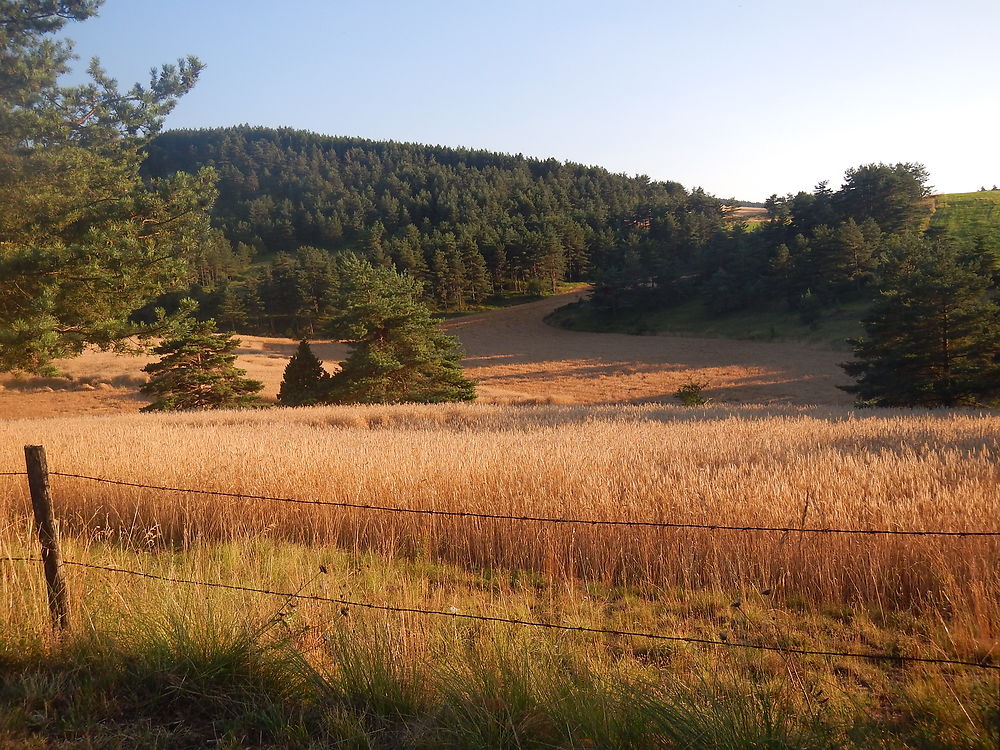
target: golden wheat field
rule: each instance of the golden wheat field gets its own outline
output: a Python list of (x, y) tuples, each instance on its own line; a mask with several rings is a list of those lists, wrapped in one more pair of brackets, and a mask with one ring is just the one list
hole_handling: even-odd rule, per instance
[[(830, 746), (852, 746), (851, 727), (863, 723), (877, 736), (894, 726), (900, 748), (925, 735), (933, 747), (988, 747), (996, 674), (958, 667), (720, 648), (717, 643), (951, 659), (992, 665), (1000, 658), (1000, 541), (999, 537), (823, 533), (807, 529), (995, 532), (1000, 511), (1000, 416), (996, 412), (851, 410), (836, 389), (835, 354), (782, 345), (574, 333), (549, 328), (538, 320), (549, 303), (454, 320), (485, 401), (476, 404), (325, 407), (139, 415), (140, 362), (93, 353), (70, 364), (69, 380), (8, 382), (0, 398), (0, 473), (24, 471), (23, 445), (45, 445), (66, 560), (177, 578), (386, 606), (710, 640), (715, 646), (667, 643), (620, 635), (571, 634), (334, 604), (212, 589), (70, 565), (67, 569), (74, 622), (97, 643), (143, 642), (146, 633), (277, 631), (315, 668), (359, 680), (362, 695), (432, 683), (446, 685), (482, 678), (486, 696), (517, 689), (504, 660), (536, 665), (542, 693), (586, 673), (605, 686), (647, 681), (700, 695), (691, 716), (715, 716), (714, 690), (781, 708), (783, 730), (810, 732), (813, 721), (833, 732)], [(0, 652), (11, 654), (48, 642), (45, 585), (36, 563), (6, 562), (0, 567), (0, 594), (7, 612)], [(36, 558), (38, 551), (24, 476), (0, 476), (0, 557)], [(293, 341), (246, 339), (240, 361), (274, 393)], [(713, 404), (682, 408), (668, 395), (691, 376), (710, 379)], [(784, 531), (638, 526), (630, 522), (780, 528)], [(384, 674), (382, 688), (351, 671), (354, 658)], [(59, 475), (74, 474), (199, 492), (134, 487)], [(342, 357), (342, 345), (327, 341), (315, 349), (328, 363)], [(377, 506), (381, 509), (284, 502), (280, 499)], [(390, 510), (429, 510), (466, 515), (430, 515)], [(542, 705), (559, 706), (563, 698), (541, 697)]]
[[(149, 416), (133, 415), (0, 422), (1, 470), (17, 471), (24, 443), (46, 445), (51, 470), (163, 486), (407, 508), (576, 519), (817, 528), (968, 531), (994, 530), (1000, 504), (1000, 417), (982, 414), (882, 413), (861, 417), (830, 409), (781, 407), (729, 408), (451, 405), (447, 406), (345, 407)], [(978, 655), (993, 648), (1000, 630), (1000, 543), (994, 538), (715, 531), (443, 517), (165, 492), (53, 477), (58, 513), (67, 532), (178, 547), (247, 538), (267, 538), (482, 568), (531, 570), (551, 581), (590, 580), (605, 584), (747, 593), (765, 590), (815, 603), (861, 605), (885, 611), (947, 611), (949, 636)], [(8, 519), (27, 514), (24, 483), (5, 478), (0, 491)], [(29, 553), (33, 544), (27, 536), (9, 552)]]

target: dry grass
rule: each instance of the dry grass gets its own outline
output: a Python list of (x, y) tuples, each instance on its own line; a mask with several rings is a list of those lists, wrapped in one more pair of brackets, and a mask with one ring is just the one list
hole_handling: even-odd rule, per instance
[[(705, 394), (715, 402), (733, 403), (848, 404), (851, 398), (834, 386), (847, 381), (837, 365), (846, 355), (796, 344), (573, 332), (545, 324), (542, 319), (556, 308), (577, 299), (581, 291), (530, 303), (450, 320), (445, 327), (460, 339), (468, 354), (463, 363), (467, 375), (479, 380), (479, 400), (488, 403), (526, 403), (593, 404), (671, 401), (673, 392), (691, 378), (710, 384)], [(140, 371), (151, 357), (125, 357), (89, 351), (81, 357), (59, 363), (67, 378), (17, 378), (0, 374), (0, 419), (134, 412), (147, 402), (137, 390), (147, 377)], [(297, 347), (295, 340), (241, 335), (238, 365), (264, 384), (263, 396), (275, 400), (285, 366)], [(347, 347), (334, 341), (312, 342), (315, 353), (332, 370), (346, 357)]]
[[(891, 413), (859, 418), (835, 410), (779, 408), (581, 407), (468, 406), (364, 407), (19, 421), (0, 423), (0, 468), (18, 470), (24, 443), (45, 444), (53, 470), (166, 485), (262, 495), (499, 514), (747, 525), (946, 530), (994, 530), (1000, 502), (1000, 417), (974, 414)], [(1000, 635), (1000, 574), (996, 539), (711, 532), (442, 518), (155, 492), (57, 477), (55, 487), (62, 522), (75, 531), (127, 539), (155, 538), (168, 545), (263, 537), (482, 568), (532, 570), (552, 581), (584, 579), (602, 584), (750, 592), (769, 589), (813, 603), (863, 605), (881, 613), (905, 610), (942, 612), (954, 637), (977, 649)], [(23, 483), (6, 479), (0, 487), (8, 518), (25, 514)]]
[[(758, 525), (994, 531), (1000, 497), (1000, 416), (974, 413), (852, 412), (830, 407), (522, 406), (454, 405), (320, 408), (165, 415), (128, 415), (0, 422), (0, 471), (21, 469), (23, 444), (44, 444), (53, 470), (175, 486), (290, 497), (505, 514)], [(142, 490), (52, 477), (67, 559), (179, 577), (417, 608), (807, 648), (996, 661), (1000, 631), (1000, 543), (995, 540), (684, 531), (438, 518)], [(376, 715), (398, 718), (399, 705), (493, 706), (501, 725), (523, 700), (526, 737), (536, 730), (533, 715), (558, 716), (564, 691), (584, 690), (575, 723), (608, 705), (600, 689), (573, 687), (580, 675), (593, 675), (594, 685), (648, 684), (694, 696), (683, 718), (713, 736), (750, 722), (721, 747), (751, 746), (769, 710), (780, 717), (779, 735), (830, 731), (831, 747), (849, 744), (868, 731), (873, 747), (989, 747), (996, 676), (976, 671), (700, 647), (358, 610), (310, 601), (293, 608), (280, 599), (184, 586), (69, 568), (76, 621), (110, 659), (122, 638), (139, 650), (151, 633), (254, 628), (268, 622), (313, 664)], [(15, 662), (44, 643), (45, 597), (37, 564), (0, 564), (0, 595), (6, 610), (0, 658)], [(0, 478), (0, 556), (36, 555), (23, 478)], [(650, 711), (621, 705), (609, 720), (643, 725)], [(573, 727), (562, 747), (580, 746), (575, 738), (599, 736)], [(465, 698), (447, 692), (478, 680), (484, 683)], [(510, 671), (510, 663), (530, 666), (531, 678)], [(102, 714), (79, 713), (79, 721), (92, 725)], [(731, 714), (712, 701), (723, 693)]]
[[(24, 444), (44, 444), (54, 471), (224, 492), (495, 514), (738, 525), (995, 531), (1000, 508), (1000, 417), (994, 413), (852, 412), (842, 406), (835, 354), (786, 345), (573, 333), (544, 326), (540, 317), (560, 299), (450, 321), (468, 349), (467, 367), (486, 403), (472, 405), (320, 408), (163, 415), (137, 415), (141, 361), (94, 354), (69, 363), (68, 380), (3, 381), (0, 404), (0, 472), (22, 470)], [(163, 492), (52, 478), (68, 559), (189, 578), (412, 607), (603, 627), (814, 648), (997, 660), (1000, 631), (1000, 542), (994, 539), (713, 532), (433, 517)], [(783, 746), (800, 746), (782, 734), (825, 725), (841, 746), (870, 731), (874, 747), (988, 747), (995, 683), (990, 673), (715, 649), (358, 611), (307, 601), (295, 609), (280, 600), (167, 584), (72, 568), (69, 582), (78, 620), (99, 651), (118, 638), (138, 645), (159, 627), (196, 632), (271, 623), (320, 671), (331, 670), (348, 689), (348, 706), (399, 694), (475, 712), (496, 704), (499, 726), (518, 712), (503, 701), (525, 701), (526, 737), (540, 714), (556, 716), (581, 673), (611, 687), (634, 680), (696, 696), (688, 745), (777, 713)], [(0, 660), (45, 650), (45, 599), (37, 565), (0, 564), (0, 597), (6, 605)], [(0, 477), (0, 556), (36, 555), (24, 479)], [(294, 341), (245, 337), (240, 363), (274, 395)], [(690, 378), (710, 381), (708, 408), (679, 408), (669, 395)], [(588, 688), (573, 723), (606, 713), (606, 693)], [(610, 722), (647, 722), (650, 713), (630, 699), (607, 715)], [(509, 671), (500, 651), (525, 664), (545, 665), (531, 686)], [(342, 345), (325, 341), (315, 351), (329, 363), (343, 357)], [(718, 747), (764, 746), (755, 729)], [(602, 733), (566, 728), (570, 748)], [(737, 698), (729, 716), (712, 697), (718, 689)], [(481, 692), (459, 697), (448, 692), (479, 680)], [(392, 700), (371, 710), (400, 718)], [(43, 690), (24, 706), (52, 703)], [(458, 746), (500, 746), (495, 737)], [(105, 720), (82, 711), (81, 726)], [(339, 657), (329, 644), (349, 643)]]
[[(77, 629), (58, 643), (45, 637), (45, 600), (37, 564), (0, 566), (0, 597), (5, 602), (0, 658), (9, 681), (0, 698), (0, 746), (8, 729), (22, 729), (20, 747), (320, 747), (423, 748), (516, 747), (727, 748), (766, 747), (991, 748), (995, 676), (978, 670), (797, 656), (473, 622), (447, 617), (390, 614), (306, 600), (297, 605), (275, 598), (145, 580), (73, 567), (68, 570)], [(153, 538), (128, 547), (72, 536), (66, 539), (66, 556), (169, 576), (436, 610), (493, 614), (554, 622), (769, 643), (809, 648), (951, 655), (957, 650), (946, 639), (929, 637), (925, 619), (900, 614), (883, 624), (847, 608), (809, 612), (756, 595), (733, 607), (731, 595), (661, 588), (644, 596), (624, 588), (565, 581), (547, 585), (536, 577), (456, 568), (369, 554), (355, 556), (328, 547), (253, 540), (196, 545), (182, 552), (158, 549)], [(6, 549), (17, 533), (10, 528), (0, 536)], [(261, 737), (293, 734), (271, 745)]]

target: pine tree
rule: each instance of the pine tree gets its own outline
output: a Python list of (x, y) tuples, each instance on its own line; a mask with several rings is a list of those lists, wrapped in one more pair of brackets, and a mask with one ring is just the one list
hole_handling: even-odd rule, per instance
[(234, 366), (236, 358), (235, 350), (241, 342), (230, 335), (215, 333), (213, 320), (194, 324), (188, 333), (162, 343), (154, 348), (155, 353), (162, 355), (160, 361), (148, 365), (142, 369), (150, 375), (150, 379), (140, 390), (155, 400), (141, 411), (160, 411), (214, 409), (251, 407), (261, 405), (257, 393), (264, 387), (261, 382), (245, 378), (246, 372)]
[(365, 260), (349, 258), (345, 263), (341, 304), (343, 311), (332, 327), (334, 335), (353, 340), (350, 356), (330, 381), (330, 401), (337, 403), (379, 403), (468, 401), (475, 399), (475, 384), (463, 376), (460, 363), (461, 349), (456, 339), (445, 334), (431, 316), (428, 307), (420, 301), (422, 290), (419, 282), (392, 269), (374, 267)]
[(289, 361), (285, 369), (277, 398), (279, 403), (284, 406), (304, 406), (324, 403), (328, 398), (331, 376), (323, 367), (321, 361), (315, 356), (306, 340), (302, 340), (299, 345), (297, 351)]
[(53, 372), (53, 359), (78, 355), (88, 346), (135, 352), (137, 339), (173, 333), (190, 307), (153, 325), (137, 324), (129, 315), (162, 293), (184, 287), (203, 241), (214, 242), (205, 211), (214, 199), (214, 172), (210, 170), (143, 181), (139, 174), (143, 145), (153, 138), (178, 98), (192, 88), (203, 66), (194, 57), (154, 70), (148, 86), (136, 85), (123, 92), (94, 60), (88, 70), (89, 82), (67, 87), (61, 77), (70, 71), (72, 44), (50, 38), (70, 19), (80, 21), (95, 15), (99, 0), (0, 0), (0, 370)]
[(953, 406), (989, 403), (1000, 397), (1000, 308), (987, 263), (980, 257), (964, 256), (947, 236), (933, 239), (903, 235), (890, 243), (883, 271), (883, 290), (864, 323), (866, 336), (854, 342), (856, 360), (841, 366), (859, 382), (842, 389), (857, 395), (859, 403), (881, 406)]
[(219, 292), (218, 315), (218, 322), (222, 330), (234, 332), (246, 326), (248, 322), (248, 318), (244, 303), (234, 283), (230, 282), (222, 287)]

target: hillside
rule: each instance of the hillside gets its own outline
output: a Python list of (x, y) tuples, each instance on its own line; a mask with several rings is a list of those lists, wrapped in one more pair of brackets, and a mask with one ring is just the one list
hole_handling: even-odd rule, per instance
[(933, 199), (934, 211), (929, 222), (929, 227), (942, 229), (972, 246), (979, 246), (994, 253), (1000, 261), (1000, 189), (974, 192), (936, 195)]
[[(484, 151), (319, 135), (294, 129), (237, 128), (169, 131), (156, 138), (148, 147), (143, 173), (154, 178), (208, 166), (217, 170), (219, 195), (212, 210), (212, 222), (223, 234), (199, 258), (198, 281), (205, 314), (226, 319), (228, 310), (237, 309), (242, 318), (232, 320), (233, 328), (261, 333), (310, 332), (327, 314), (322, 289), (329, 285), (329, 254), (344, 250), (364, 254), (377, 264), (391, 263), (423, 281), (428, 298), (441, 310), (464, 310), (500, 293), (554, 292), (562, 280), (579, 281), (587, 278), (597, 255), (647, 235), (655, 217), (671, 216), (678, 241), (687, 241), (723, 226), (723, 204), (699, 190), (687, 191), (680, 184), (614, 174), (602, 168)], [(234, 276), (241, 279), (225, 296), (221, 291)], [(205, 297), (205, 289), (219, 292), (215, 299)]]
[[(551, 322), (578, 330), (799, 342), (846, 352), (862, 331), (860, 323), (881, 291), (889, 256), (898, 255), (914, 235), (928, 230), (921, 241), (945, 243), (934, 254), (953, 244), (962, 256), (990, 253), (1000, 262), (1000, 190), (926, 196), (927, 172), (918, 164), (878, 165), (848, 170), (845, 183), (837, 192), (822, 184), (814, 192), (770, 198), (766, 214), (718, 231), (698, 245), (679, 246), (653, 232), (648, 240), (618, 254), (600, 256), (594, 270), (596, 290), (590, 302), (557, 311)], [(985, 258), (982, 273), (988, 274), (989, 261)]]

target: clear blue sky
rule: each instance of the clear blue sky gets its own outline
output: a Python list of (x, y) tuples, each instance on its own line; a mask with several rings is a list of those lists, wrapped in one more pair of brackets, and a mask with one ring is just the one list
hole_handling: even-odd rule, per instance
[(107, 0), (98, 18), (65, 27), (83, 63), (95, 54), (124, 85), (147, 78), (149, 67), (192, 53), (208, 65), (195, 91), (181, 100), (167, 127), (206, 127), (242, 124), (295, 127), (330, 134), (480, 148), (574, 161), (704, 188), (717, 196), (754, 200), (810, 188), (823, 179), (838, 187), (845, 169), (867, 162), (924, 162), (938, 193), (972, 190), (1000, 182), (1000, 0), (612, 0), (386, 1), (284, 0)]

